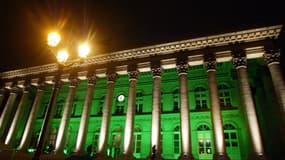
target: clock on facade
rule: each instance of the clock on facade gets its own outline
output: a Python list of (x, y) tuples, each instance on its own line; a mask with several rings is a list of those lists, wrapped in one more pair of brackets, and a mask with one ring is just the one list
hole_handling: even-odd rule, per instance
[(122, 94), (118, 96), (117, 99), (119, 102), (123, 102), (125, 100), (125, 96)]

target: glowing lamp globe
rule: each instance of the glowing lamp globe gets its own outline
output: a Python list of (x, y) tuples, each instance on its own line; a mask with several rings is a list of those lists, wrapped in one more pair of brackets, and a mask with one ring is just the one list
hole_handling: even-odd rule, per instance
[(90, 49), (88, 45), (89, 44), (83, 44), (79, 46), (78, 49), (78, 53), (79, 57), (84, 58), (86, 58), (88, 55), (90, 51)]
[(63, 50), (62, 50), (58, 52), (57, 55), (57, 59), (59, 63), (62, 63), (66, 62), (69, 56), (67, 51)]
[(58, 45), (61, 39), (60, 35), (58, 33), (54, 32), (50, 33), (49, 32), (48, 39), (48, 45), (54, 47)]

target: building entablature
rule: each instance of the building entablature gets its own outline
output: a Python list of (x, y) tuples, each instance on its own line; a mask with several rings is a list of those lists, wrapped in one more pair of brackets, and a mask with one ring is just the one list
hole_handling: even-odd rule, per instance
[[(139, 72), (146, 72), (151, 71), (151, 62), (156, 61), (160, 61), (161, 69), (166, 69), (175, 68), (177, 63), (178, 57), (186, 57), (190, 66), (200, 65), (204, 63), (205, 55), (208, 51), (215, 53), (216, 61), (221, 62), (230, 61), (232, 58), (232, 49), (237, 45), (244, 50), (248, 59), (255, 58), (260, 58), (264, 55), (265, 46), (273, 40), (277, 39), (282, 29), (282, 25), (278, 25), (267, 27), (254, 29), (235, 32), (185, 40), (138, 48), (110, 53), (91, 57), (81, 63), (74, 62), (71, 66), (63, 68), (63, 72), (61, 76), (61, 80), (68, 83), (70, 75), (76, 70), (78, 78), (82, 80), (86, 80), (88, 71), (93, 71), (98, 78), (106, 77), (106, 73), (111, 67), (119, 75), (124, 75), (128, 74), (128, 66), (132, 65), (136, 65)], [(0, 77), (6, 86), (10, 85), (11, 82), (19, 81), (21, 85), (25, 79), (30, 79), (32, 84), (36, 85), (39, 79), (44, 79), (48, 83), (52, 83), (55, 74), (59, 69), (59, 65), (55, 63), (32, 67), (0, 73)]]

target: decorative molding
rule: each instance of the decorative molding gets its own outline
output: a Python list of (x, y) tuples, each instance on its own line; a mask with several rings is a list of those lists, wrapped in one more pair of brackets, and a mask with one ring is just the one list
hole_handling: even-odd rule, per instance
[[(184, 50), (194, 50), (201, 49), (206, 47), (223, 46), (231, 44), (237, 42), (249, 42), (263, 40), (270, 38), (273, 39), (277, 39), (281, 31), (282, 25), (278, 25), (274, 26), (266, 27), (261, 28), (246, 30), (235, 32), (204, 37), (185, 40), (167, 43), (138, 48), (109, 53), (104, 54), (91, 57), (86, 60), (82, 64), (76, 63), (70, 67), (85, 67), (93, 65), (104, 64), (118, 61), (122, 61), (132, 59), (142, 58), (146, 58), (150, 56), (155, 56), (169, 54), (179, 51)], [(49, 73), (54, 72), (58, 70), (58, 64), (54, 63), (50, 64), (39, 66), (4, 72), (0, 76), (3, 79), (10, 79), (18, 77), (24, 77), (30, 75), (35, 75), (45, 73)]]
[(210, 119), (211, 118), (210, 115), (207, 114), (206, 116), (206, 114), (202, 115), (196, 115), (192, 114), (191, 117), (191, 119), (195, 120), (193, 119), (197, 120), (195, 119), (201, 120)]
[(19, 77), (24, 77), (29, 75), (33, 75), (45, 73), (49, 73), (54, 72), (58, 70), (58, 65), (55, 63), (51, 64), (50, 64), (38, 66), (32, 67), (16, 70), (4, 72), (0, 75), (2, 79), (9, 79)]

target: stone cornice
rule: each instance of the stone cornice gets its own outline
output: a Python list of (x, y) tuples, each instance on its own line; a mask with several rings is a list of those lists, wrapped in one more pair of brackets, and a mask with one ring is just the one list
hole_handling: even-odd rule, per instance
[[(85, 62), (80, 64), (76, 63), (70, 67), (87, 67), (93, 65), (98, 65), (105, 64), (117, 61), (123, 61), (131, 59), (136, 59), (162, 55), (169, 54), (182, 50), (197, 50), (203, 48), (207, 46), (209, 47), (224, 46), (237, 42), (250, 42), (262, 40), (269, 38), (277, 39), (281, 31), (282, 25), (277, 25), (275, 26), (266, 27), (260, 28), (247, 30), (222, 34), (217, 35), (191, 39), (166, 43), (144, 47), (126, 50), (99, 55), (88, 58)], [(55, 72), (58, 68), (57, 63), (52, 63), (54, 64), (50, 64), (32, 67), (0, 73), (0, 79), (10, 79), (18, 77), (24, 77), (30, 75), (46, 74), (47, 73)]]

